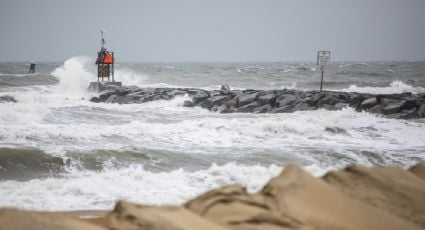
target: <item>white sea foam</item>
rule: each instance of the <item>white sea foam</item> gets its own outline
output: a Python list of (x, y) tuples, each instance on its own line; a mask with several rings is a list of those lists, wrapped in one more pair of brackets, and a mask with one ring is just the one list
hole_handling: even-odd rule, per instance
[(112, 169), (101, 172), (80, 172), (69, 177), (59, 178), (36, 179), (25, 182), (9, 181), (0, 183), (0, 189), (2, 196), (0, 207), (16, 207), (35, 210), (70, 210), (93, 209), (111, 209), (118, 199), (123, 199), (150, 205), (180, 204), (202, 193), (214, 188), (232, 184), (244, 186), (251, 192), (259, 191), (270, 178), (279, 174), (283, 168), (272, 165), (268, 167), (258, 166), (247, 166), (228, 163), (222, 166), (214, 165), (207, 169), (190, 172), (180, 169), (168, 172), (151, 172), (146, 170), (141, 166), (135, 166), (117, 170)]
[[(320, 175), (331, 169), (336, 169), (352, 164), (374, 165), (411, 164), (418, 160), (425, 160), (425, 123), (418, 121), (409, 121), (389, 119), (366, 113), (359, 113), (349, 108), (339, 111), (302, 111), (285, 114), (219, 114), (200, 108), (182, 107), (184, 101), (190, 98), (186, 95), (167, 101), (155, 101), (142, 104), (131, 104), (125, 105), (89, 102), (90, 94), (85, 91), (89, 82), (95, 80), (93, 60), (83, 57), (76, 57), (68, 60), (52, 73), (61, 80), (58, 85), (30, 87), (9, 94), (17, 99), (18, 103), (0, 103), (0, 134), (1, 146), (35, 147), (54, 155), (64, 156), (65, 152), (75, 150), (84, 153), (97, 149), (120, 150), (131, 148), (163, 150), (188, 153), (194, 156), (219, 157), (235, 156), (237, 164), (229, 163), (222, 166), (214, 165), (207, 169), (192, 172), (182, 169), (166, 172), (151, 172), (138, 165), (123, 169), (107, 168), (100, 172), (74, 170), (63, 177), (33, 180), (25, 182), (9, 181), (0, 181), (0, 206), (52, 210), (99, 209), (110, 208), (117, 199), (121, 198), (148, 204), (177, 204), (212, 188), (228, 184), (241, 184), (253, 191), (260, 189), (266, 181), (280, 172), (281, 168), (261, 161), (267, 159), (280, 165), (286, 163), (298, 163), (314, 174)], [(362, 87), (352, 86), (344, 90), (373, 93), (412, 92), (423, 92), (423, 88), (413, 87), (398, 80), (387, 87)], [(175, 87), (167, 83), (145, 84), (148, 79), (145, 75), (117, 67), (116, 80), (146, 87)], [(250, 157), (256, 157), (264, 166), (251, 165)], [(218, 89), (220, 85), (212, 85), (204, 89)]]
[(144, 85), (148, 77), (145, 75), (138, 73), (133, 70), (126, 68), (120, 69), (122, 68), (117, 68), (115, 71), (115, 80), (123, 82), (126, 85), (133, 85), (140, 86)]
[[(60, 93), (73, 93), (81, 95), (85, 95), (87, 91), (88, 83), (93, 81), (97, 81), (97, 79), (94, 68), (94, 59), (89, 57), (74, 57), (65, 61), (63, 65), (52, 72), (52, 75), (60, 79), (60, 81), (56, 88)], [(123, 82), (126, 85), (135, 85), (139, 86), (144, 85), (147, 78), (147, 76), (136, 72), (130, 69), (126, 68), (120, 68), (116, 65), (115, 70), (114, 80)]]
[[(352, 163), (360, 163), (370, 165), (374, 163), (373, 159), (357, 155), (358, 151), (371, 151), (381, 154), (384, 161), (390, 164), (397, 162), (410, 163), (410, 159), (396, 154), (413, 148), (412, 157), (416, 157), (417, 153), (425, 150), (425, 138), (423, 134), (425, 124), (412, 121), (402, 121), (382, 118), (366, 113), (357, 113), (351, 109), (336, 111), (319, 110), (286, 114), (232, 114), (226, 115), (213, 113), (199, 108), (186, 108), (181, 106), (185, 98), (181, 97), (171, 101), (158, 101), (141, 105), (117, 105), (103, 104), (101, 108), (124, 111), (128, 111), (127, 117), (116, 116), (117, 122), (113, 126), (109, 122), (110, 117), (104, 117), (105, 121), (81, 122), (72, 122), (72, 118), (68, 117), (66, 123), (47, 123), (34, 121), (25, 125), (4, 123), (4, 127), (0, 132), (2, 139), (10, 143), (22, 146), (30, 146), (40, 148), (45, 151), (58, 154), (70, 149), (85, 151), (100, 149), (121, 149), (129, 146), (138, 148), (159, 149), (206, 154), (254, 154), (257, 149), (267, 149), (273, 152), (292, 155), (310, 162), (314, 162), (325, 167), (336, 159), (316, 156), (309, 151), (313, 150), (334, 151), (338, 154), (344, 155), (348, 161), (333, 163), (340, 167)], [(102, 117), (95, 110), (92, 117)], [(162, 110), (160, 113), (152, 114), (151, 110)], [(54, 143), (42, 140), (55, 140)], [(146, 114), (139, 118), (137, 114)], [(160, 122), (157, 117), (163, 117)]]
[(64, 65), (58, 68), (52, 72), (52, 75), (59, 78), (59, 83), (56, 88), (58, 93), (67, 93), (78, 94), (80, 95), (85, 93), (88, 86), (88, 82), (96, 80), (96, 75), (92, 72), (87, 71), (86, 65), (93, 65), (92, 60), (88, 57), (74, 57), (65, 61)]
[(389, 86), (385, 87), (360, 87), (356, 85), (351, 85), (347, 88), (338, 91), (354, 92), (365, 93), (380, 94), (401, 93), (409, 92), (416, 93), (423, 93), (425, 92), (425, 88), (419, 87), (415, 87), (405, 83), (399, 80), (394, 80), (396, 81), (391, 82)]

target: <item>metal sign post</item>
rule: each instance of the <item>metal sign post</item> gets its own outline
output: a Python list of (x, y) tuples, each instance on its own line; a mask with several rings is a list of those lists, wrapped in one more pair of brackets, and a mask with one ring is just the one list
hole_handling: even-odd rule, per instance
[(322, 92), (323, 82), (324, 70), (325, 65), (331, 64), (330, 63), (330, 51), (318, 51), (317, 58), (317, 65), (320, 65), (321, 67), (321, 79), (320, 88), (320, 92)]

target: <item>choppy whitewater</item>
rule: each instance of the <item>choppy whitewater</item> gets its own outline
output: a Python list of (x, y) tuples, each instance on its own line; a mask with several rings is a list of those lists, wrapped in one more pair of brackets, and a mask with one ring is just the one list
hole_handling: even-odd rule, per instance
[[(352, 164), (375, 165), (399, 165), (408, 166), (425, 159), (425, 122), (421, 120), (399, 120), (389, 119), (366, 113), (358, 113), (349, 108), (338, 111), (303, 111), (285, 114), (219, 114), (199, 108), (187, 108), (182, 106), (188, 95), (169, 101), (158, 101), (135, 105), (97, 104), (87, 101), (95, 95), (86, 91), (89, 82), (96, 79), (92, 59), (84, 57), (74, 57), (61, 64), (46, 64), (44, 72), (36, 75), (24, 75), (15, 69), (26, 68), (17, 64), (1, 63), (0, 68), (0, 95), (12, 95), (19, 103), (0, 103), (0, 148), (8, 148), (14, 155), (0, 158), (0, 206), (45, 210), (112, 209), (116, 199), (125, 199), (146, 204), (179, 204), (210, 189), (229, 184), (238, 184), (247, 187), (249, 191), (257, 191), (272, 177), (279, 173), (286, 164), (298, 164), (316, 175)], [(116, 78), (128, 85), (136, 85), (144, 87), (199, 87), (207, 89), (216, 89), (222, 84), (228, 84), (233, 88), (280, 88), (315, 89), (320, 76), (312, 63), (228, 63), (193, 64), (153, 63), (149, 64), (125, 63), (117, 66)], [(330, 67), (326, 89), (375, 93), (425, 92), (425, 63), (341, 63)]]

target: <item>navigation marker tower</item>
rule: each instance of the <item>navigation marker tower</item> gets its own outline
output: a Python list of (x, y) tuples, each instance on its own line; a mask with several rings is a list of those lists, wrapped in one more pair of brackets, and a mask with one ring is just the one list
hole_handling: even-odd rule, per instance
[(117, 88), (122, 87), (122, 82), (116, 82), (114, 78), (114, 65), (115, 61), (114, 52), (108, 51), (105, 47), (104, 30), (101, 30), (101, 48), (98, 53), (97, 58), (95, 63), (97, 66), (97, 82), (91, 82), (89, 86), (89, 90), (98, 92), (108, 90), (113, 90)]

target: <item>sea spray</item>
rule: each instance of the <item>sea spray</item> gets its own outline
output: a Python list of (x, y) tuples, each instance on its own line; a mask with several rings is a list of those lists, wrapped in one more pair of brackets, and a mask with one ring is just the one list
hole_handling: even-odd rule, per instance
[[(23, 181), (16, 177), (0, 181), (0, 206), (44, 210), (71, 210), (112, 208), (117, 199), (124, 199), (144, 204), (179, 204), (214, 187), (234, 184), (248, 187), (248, 191), (256, 191), (288, 164), (297, 164), (319, 176), (328, 171), (355, 164), (370, 165), (409, 165), (425, 160), (425, 123), (421, 120), (395, 120), (347, 108), (337, 111), (318, 110), (281, 114), (220, 114), (198, 107), (193, 108), (183, 107), (184, 101), (191, 99), (186, 94), (169, 101), (161, 100), (138, 104), (119, 104), (93, 103), (89, 101), (91, 95), (85, 91), (90, 81), (96, 81), (94, 58), (76, 57), (68, 60), (64, 63), (51, 64), (39, 63), (40, 76), (21, 76), (29, 70), (24, 63), (14, 76), (14, 64), (0, 63), (3, 69), (0, 76), (0, 91), (17, 99), (17, 103), (0, 103), (0, 147), (8, 147), (17, 150), (30, 148), (43, 153), (33, 155), (43, 166), (42, 174), (34, 173)], [(116, 63), (116, 78), (127, 85), (136, 84), (140, 87), (195, 87), (207, 89), (219, 89), (220, 84), (228, 84), (233, 89), (276, 89), (280, 87), (309, 90), (318, 88), (319, 77), (315, 64), (308, 63)], [(425, 85), (423, 79), (424, 63), (367, 63), (360, 65), (348, 63), (329, 65), (329, 74), (325, 88), (335, 90), (346, 90), (354, 84), (357, 91), (390, 93), (408, 91), (419, 92)], [(25, 161), (27, 157), (16, 157), (15, 161)], [(49, 170), (57, 166), (61, 167), (59, 171)], [(20, 169), (21, 162), (11, 168)], [(248, 66), (262, 67), (244, 69)], [(36, 165), (25, 169), (31, 171)]]
[(107, 170), (100, 172), (83, 171), (67, 177), (58, 178), (36, 179), (26, 182), (8, 181), (0, 183), (0, 191), (2, 191), (2, 198), (0, 202), (1, 207), (17, 207), (34, 210), (57, 210), (112, 209), (117, 199), (123, 199), (135, 202), (154, 205), (173, 204), (180, 204), (208, 190), (230, 184), (246, 186), (250, 192), (258, 191), (270, 178), (279, 174), (282, 168), (272, 165), (268, 167), (256, 166), (246, 166), (229, 163), (224, 165), (213, 165), (206, 170), (189, 171), (178, 169), (168, 172), (155, 172), (146, 171), (143, 167), (137, 165), (117, 170)]

